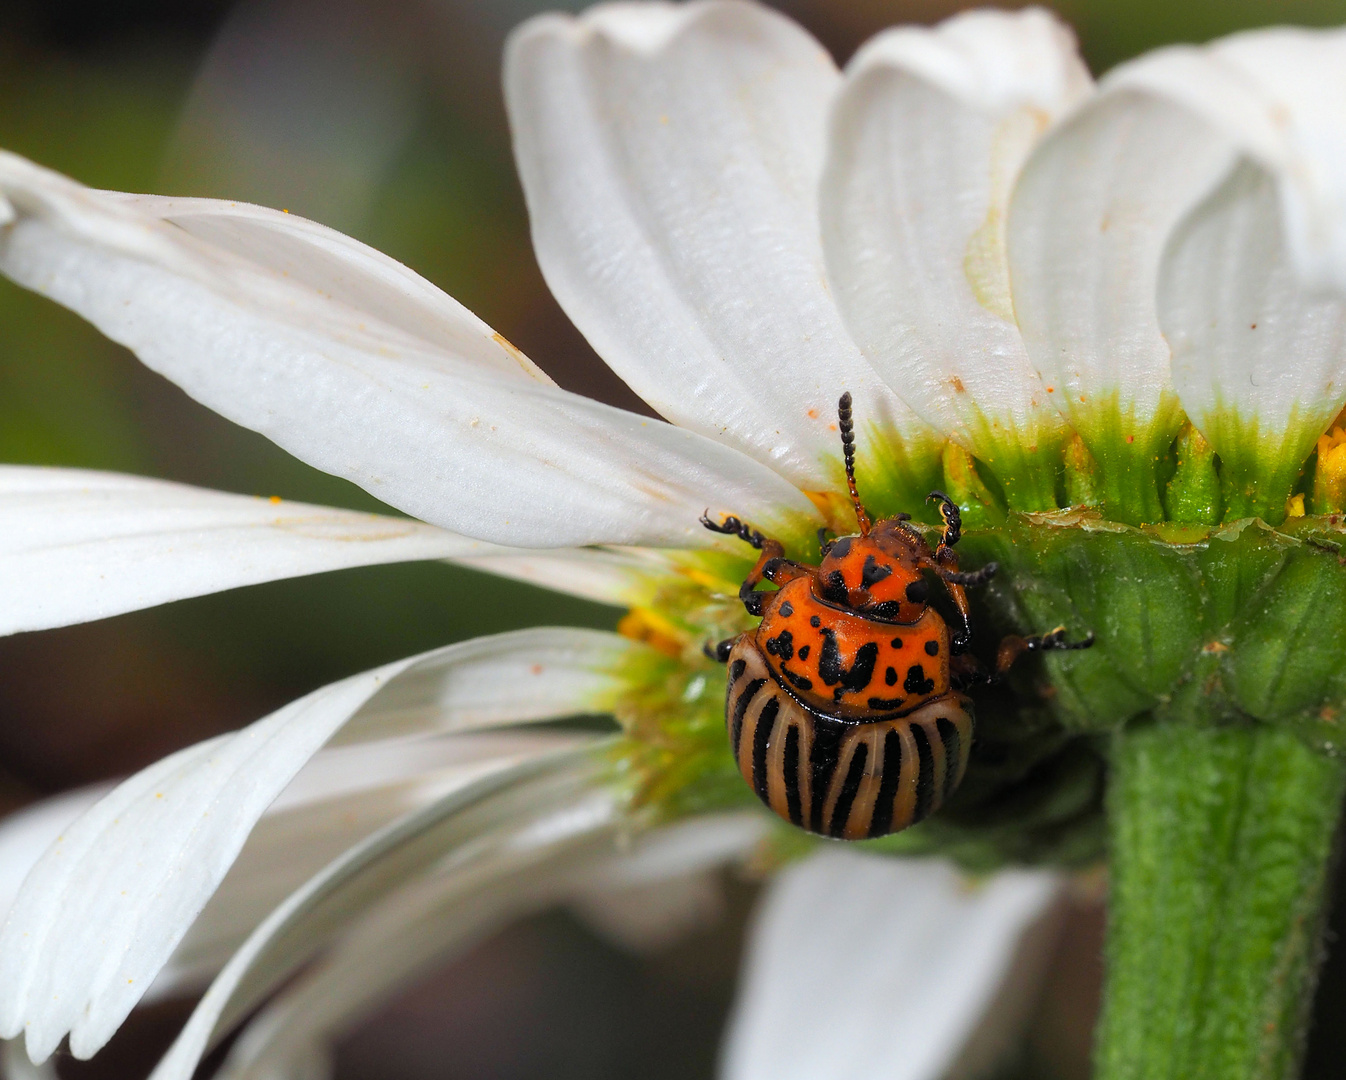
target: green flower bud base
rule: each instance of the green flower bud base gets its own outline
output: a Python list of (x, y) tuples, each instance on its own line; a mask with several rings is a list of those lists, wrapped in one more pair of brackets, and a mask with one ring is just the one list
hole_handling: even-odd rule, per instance
[(1265, 725), (1201, 728), (1178, 725), (1150, 725), (1114, 735), (1109, 803), (1111, 875), (1105, 1009), (1095, 1050), (1097, 1080), (1287, 1080), (1296, 1076), (1318, 963), (1329, 865), (1346, 776), (1340, 763), (1310, 748), (1290, 731)]

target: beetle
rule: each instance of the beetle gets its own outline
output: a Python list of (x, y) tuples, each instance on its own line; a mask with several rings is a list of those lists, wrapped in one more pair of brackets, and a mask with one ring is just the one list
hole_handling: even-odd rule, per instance
[[(786, 559), (783, 546), (730, 514), (717, 523), (704, 513), (700, 522), (711, 531), (738, 537), (761, 553), (739, 590), (739, 599), (760, 624), (705, 651), (729, 667), (724, 719), (740, 773), (764, 803), (779, 816), (810, 832), (852, 840), (883, 836), (919, 822), (939, 808), (959, 785), (967, 766), (973, 733), (973, 707), (964, 690), (973, 683), (999, 679), (1024, 652), (1089, 648), (1095, 637), (1068, 643), (1063, 626), (1035, 637), (1006, 636), (998, 646), (994, 675), (987, 675), (970, 651), (972, 624), (966, 589), (990, 582), (999, 567), (993, 562), (971, 572), (960, 571), (955, 547), (961, 536), (961, 511), (948, 495), (932, 491), (927, 501), (938, 501), (944, 530), (934, 551), (905, 512), (872, 523), (856, 488), (852, 399), (848, 391), (839, 400), (838, 413), (846, 477), (859, 533), (830, 540), (819, 530), (820, 562), (817, 566)], [(931, 579), (945, 589), (958, 618), (953, 628), (932, 604)], [(764, 579), (776, 589), (757, 590)]]

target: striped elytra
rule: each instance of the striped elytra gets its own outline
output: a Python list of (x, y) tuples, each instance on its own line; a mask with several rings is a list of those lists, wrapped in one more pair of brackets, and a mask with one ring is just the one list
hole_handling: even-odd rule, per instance
[(958, 785), (966, 768), (972, 735), (971, 707), (968, 698), (952, 690), (906, 713), (861, 721), (840, 719), (806, 708), (777, 681), (751, 633), (740, 636), (730, 652), (725, 716), (730, 743), (743, 777), (767, 806), (783, 818), (811, 832), (851, 840), (882, 836), (913, 825), (936, 811)]

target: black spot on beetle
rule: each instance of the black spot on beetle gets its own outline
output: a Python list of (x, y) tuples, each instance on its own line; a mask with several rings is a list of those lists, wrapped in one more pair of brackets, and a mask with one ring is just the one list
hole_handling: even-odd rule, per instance
[(924, 648), (926, 653), (931, 656), (937, 656), (939, 653), (939, 644), (937, 640), (932, 639), (927, 641), (926, 642)]
[(848, 555), (855, 537), (843, 537), (834, 541), (829, 551), (830, 555), (839, 559), (843, 559)]
[(879, 711), (885, 711), (899, 708), (904, 702), (905, 698), (890, 698), (870, 697), (867, 702), (868, 708)]
[(822, 632), (824, 639), (818, 664), (818, 673), (827, 686), (836, 688), (833, 699), (838, 700), (844, 692), (861, 690), (871, 682), (878, 655), (878, 645), (874, 642), (866, 642), (856, 652), (854, 661), (849, 669), (842, 666), (834, 632), (825, 628)]
[(892, 666), (888, 666), (885, 673), (885, 683), (890, 686), (896, 685), (898, 677), (896, 670)]
[(820, 627), (821, 623), (820, 617), (816, 615), (810, 617), (809, 623), (812, 627), (816, 628)]
[(909, 602), (914, 603), (923, 604), (927, 602), (929, 598), (929, 584), (923, 578), (910, 583), (906, 588), (905, 593), (906, 598)]
[(794, 613), (794, 609), (792, 604), (788, 600), (781, 605), (779, 610), (780, 614), (785, 617), (791, 617)]
[(821, 590), (822, 598), (828, 602), (840, 605), (847, 605), (849, 598), (849, 592), (843, 575), (840, 570), (834, 570), (823, 579)]
[(799, 647), (798, 652), (798, 657), (802, 662), (807, 660), (811, 650), (811, 645), (806, 644)]
[(765, 647), (768, 652), (779, 657), (784, 661), (792, 658), (794, 654), (793, 640), (791, 631), (785, 629), (776, 636), (766, 640)]
[(890, 643), (891, 647), (899, 650), (903, 648), (903, 642), (901, 638), (895, 636)]
[(781, 668), (782, 672), (788, 681), (799, 690), (804, 691), (809, 691), (813, 689), (813, 684), (811, 679), (805, 676), (798, 675), (785, 668)]
[(870, 605), (865, 608), (865, 616), (884, 621), (898, 621), (901, 613), (901, 602), (889, 600)]
[(904, 683), (904, 689), (911, 695), (927, 695), (933, 692), (935, 684), (933, 680), (927, 678), (920, 663), (909, 667)]
[(892, 567), (879, 564), (872, 555), (867, 555), (862, 572), (861, 583), (862, 587), (867, 589), (888, 577), (892, 575)]

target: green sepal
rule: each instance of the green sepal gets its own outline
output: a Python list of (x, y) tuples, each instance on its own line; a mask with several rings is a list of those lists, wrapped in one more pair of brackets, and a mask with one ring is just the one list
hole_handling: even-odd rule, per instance
[(1076, 434), (1066, 443), (1064, 455), (1064, 483), (1067, 506), (1076, 507), (1093, 507), (1101, 505), (1103, 499), (1102, 488), (1102, 478), (1094, 458), (1081, 438)]
[(1167, 486), (1165, 499), (1167, 516), (1172, 521), (1202, 524), (1215, 524), (1221, 520), (1223, 509), (1220, 478), (1214, 451), (1201, 433), (1189, 423), (1184, 425), (1176, 441), (1176, 471)]
[(964, 529), (990, 528), (1005, 522), (1006, 510), (1003, 498), (992, 491), (978, 471), (974, 458), (963, 449), (952, 442), (944, 444), (942, 456), (943, 475), (942, 488), (960, 507)]

